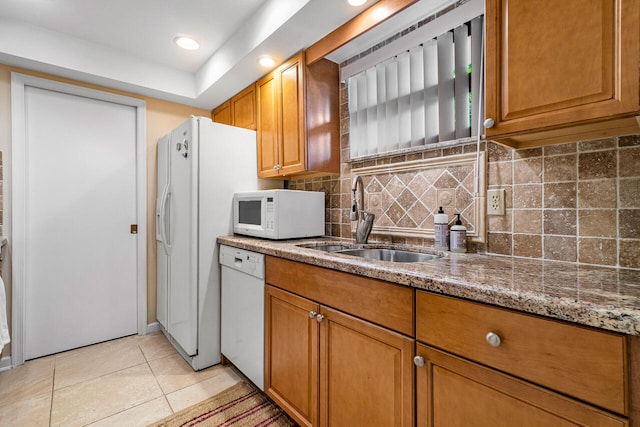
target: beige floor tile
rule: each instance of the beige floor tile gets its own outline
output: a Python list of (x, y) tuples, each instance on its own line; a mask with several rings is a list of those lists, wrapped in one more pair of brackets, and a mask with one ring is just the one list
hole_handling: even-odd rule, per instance
[(88, 425), (88, 427), (112, 427), (116, 426), (137, 427), (145, 427), (170, 415), (173, 413), (165, 397), (164, 396), (134, 407), (109, 417)]
[(51, 404), (51, 391), (47, 394), (42, 394), (29, 399), (21, 400), (15, 403), (11, 403), (6, 405), (0, 405), (0, 425), (5, 426), (27, 426), (32, 427), (49, 426), (49, 420)]
[(110, 341), (64, 353), (57, 356), (56, 361), (54, 386), (56, 390), (85, 381), (93, 379), (137, 365), (145, 363), (145, 359), (134, 337), (127, 337), (122, 339)]
[(50, 396), (53, 384), (55, 360), (52, 356), (43, 358), (31, 360), (20, 366), (6, 371), (0, 372), (0, 406), (25, 400), (31, 399), (38, 396), (45, 395)]
[(54, 391), (51, 414), (51, 426), (63, 426), (67, 427), (85, 425), (108, 417), (154, 399), (163, 395), (148, 365), (144, 363), (130, 368)]
[(132, 335), (128, 336), (90, 345), (83, 347), (78, 348), (55, 354), (54, 357), (58, 359), (70, 356), (78, 356), (79, 354), (95, 352), (98, 347), (107, 346), (111, 344), (124, 345), (135, 345), (137, 338), (138, 340), (139, 335)]
[(220, 365), (215, 366), (199, 371), (193, 371), (192, 367), (178, 354), (150, 361), (148, 362), (161, 387), (164, 393), (167, 394), (200, 382), (216, 375), (216, 370)]
[(171, 393), (166, 396), (174, 412), (177, 412), (204, 400), (221, 392), (231, 387), (241, 381), (241, 377), (237, 375), (233, 369), (228, 367), (217, 366), (215, 371), (216, 375), (210, 378), (198, 383)]
[(147, 361), (153, 360), (164, 357), (178, 354), (176, 350), (163, 334), (162, 332), (156, 332), (156, 333), (140, 336), (138, 340), (138, 343)]

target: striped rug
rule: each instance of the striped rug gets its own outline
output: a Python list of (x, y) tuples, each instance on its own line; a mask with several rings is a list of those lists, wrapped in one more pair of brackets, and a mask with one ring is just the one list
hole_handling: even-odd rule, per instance
[(241, 382), (215, 396), (172, 415), (152, 425), (152, 427), (211, 427), (215, 426), (226, 427), (274, 427), (297, 426), (280, 408), (274, 404), (262, 393), (251, 385), (245, 382)]

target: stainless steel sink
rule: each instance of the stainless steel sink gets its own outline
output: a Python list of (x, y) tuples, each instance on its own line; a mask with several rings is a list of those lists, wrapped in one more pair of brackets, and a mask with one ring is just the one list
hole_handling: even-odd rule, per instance
[(328, 252), (336, 252), (344, 250), (353, 249), (354, 249), (354, 245), (332, 244), (329, 244), (325, 245), (314, 245), (310, 246), (302, 245), (302, 247)]
[(422, 262), (440, 258), (440, 255), (416, 252), (401, 250), (397, 250), (385, 248), (371, 248), (369, 249), (349, 249), (334, 251), (336, 253), (369, 259), (401, 263)]

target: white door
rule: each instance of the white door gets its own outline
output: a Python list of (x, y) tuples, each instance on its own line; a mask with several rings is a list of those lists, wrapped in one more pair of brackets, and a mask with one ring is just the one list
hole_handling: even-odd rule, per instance
[(29, 359), (132, 334), (137, 333), (136, 234), (130, 233), (130, 226), (136, 222), (136, 107), (38, 88), (24, 86), (26, 134), (25, 138), (26, 228), (24, 298), (24, 358)]

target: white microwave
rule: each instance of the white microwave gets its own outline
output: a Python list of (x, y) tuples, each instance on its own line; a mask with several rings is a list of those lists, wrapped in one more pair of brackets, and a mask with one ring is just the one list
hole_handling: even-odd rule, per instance
[(321, 192), (275, 189), (235, 193), (233, 199), (233, 233), (268, 239), (288, 239), (321, 236), (325, 234), (325, 194)]

